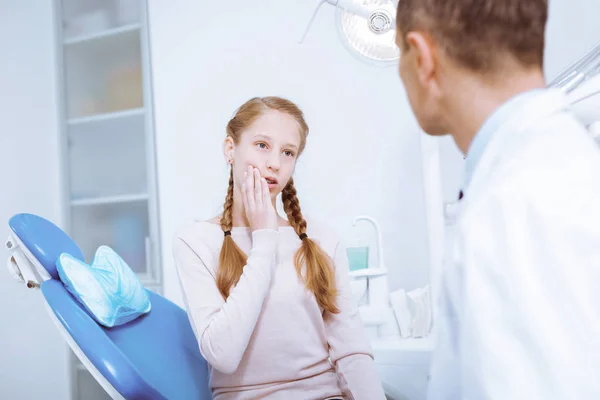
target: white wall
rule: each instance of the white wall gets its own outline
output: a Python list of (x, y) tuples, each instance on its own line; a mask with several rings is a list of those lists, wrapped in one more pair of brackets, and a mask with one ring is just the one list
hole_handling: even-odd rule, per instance
[[(307, 149), (298, 166), (296, 179), (304, 212), (327, 222), (346, 234), (355, 214), (369, 214), (379, 220), (382, 226), (391, 288), (420, 286), (428, 281), (426, 234), (418, 141), (419, 131), (394, 68), (374, 68), (358, 61), (346, 51), (336, 32), (333, 6), (323, 6), (304, 44), (300, 45), (295, 41), (305, 22), (302, 18), (312, 2), (297, 0), (280, 1), (270, 0), (211, 2), (152, 2), (149, 7), (149, 17), (153, 66), (164, 270), (165, 295), (182, 304), (173, 265), (170, 240), (177, 229), (192, 217), (208, 218), (217, 214), (224, 198), (227, 177), (221, 151), (225, 125), (237, 106), (251, 96), (280, 95), (296, 101), (305, 111), (311, 130)], [(596, 0), (550, 0), (545, 73), (549, 80), (600, 38), (600, 27), (595, 20)], [(449, 137), (440, 140), (444, 201), (454, 200), (462, 180), (463, 158)]]
[[(59, 160), (56, 69), (56, 58), (53, 31), (52, 1), (25, 0), (17, 1), (1, 0), (0, 5), (0, 110), (0, 170), (2, 174), (2, 186), (0, 198), (0, 235), (8, 235), (7, 221), (13, 215), (20, 212), (36, 213), (60, 224), (62, 219), (59, 190)], [(8, 254), (2, 245), (0, 256), (0, 399), (69, 399), (67, 348), (46, 313), (41, 292), (28, 290), (10, 277), (5, 268)], [(5, 236), (0, 236), (0, 243), (4, 243)]]
[(165, 295), (179, 302), (179, 288), (172, 260), (171, 239), (178, 228), (193, 217), (209, 218), (217, 214), (225, 196), (227, 173), (221, 150), (225, 126), (236, 108), (252, 96), (277, 95), (287, 97), (298, 103), (305, 112), (311, 131), (306, 149), (297, 168), (296, 180), (303, 213), (328, 223), (341, 232), (346, 232), (354, 215), (369, 214), (381, 223), (391, 288), (424, 286), (428, 278), (425, 223), (419, 158), (417, 125), (410, 111), (395, 68), (378, 69), (358, 61), (344, 48), (335, 30), (333, 6), (323, 6), (304, 44), (296, 44), (297, 33), (306, 21), (297, 17), (309, 11), (310, 3), (304, 0), (286, 1), (265, 1), (190, 2), (189, 1), (152, 2), (149, 10), (155, 105), (165, 289)]

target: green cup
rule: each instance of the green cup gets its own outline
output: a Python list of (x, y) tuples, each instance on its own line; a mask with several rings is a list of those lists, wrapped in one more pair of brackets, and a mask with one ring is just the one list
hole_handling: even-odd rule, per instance
[(346, 248), (350, 271), (355, 271), (369, 268), (368, 267), (369, 251), (369, 246), (362, 246), (360, 247), (350, 247)]

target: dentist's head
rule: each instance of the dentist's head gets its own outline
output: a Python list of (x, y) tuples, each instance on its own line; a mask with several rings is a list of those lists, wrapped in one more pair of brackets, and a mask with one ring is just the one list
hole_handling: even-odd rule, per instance
[(432, 135), (452, 134), (460, 148), (465, 151), (479, 127), (496, 106), (519, 92), (535, 87), (544, 86), (542, 68), (544, 53), (544, 36), (548, 10), (548, 0), (402, 0), (398, 2), (396, 43), (401, 52), (399, 71), (411, 106), (423, 130)]

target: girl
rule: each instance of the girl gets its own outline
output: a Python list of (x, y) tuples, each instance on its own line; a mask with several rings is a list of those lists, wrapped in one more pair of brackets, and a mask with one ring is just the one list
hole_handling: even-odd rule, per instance
[[(345, 248), (329, 231), (312, 223), (308, 225), (302, 214), (292, 178), (297, 159), (304, 149), (309, 129), (299, 108), (290, 101), (275, 97), (253, 98), (242, 105), (228, 124), (224, 148), (225, 157), (230, 166), (229, 186), (222, 215), (209, 221), (195, 221), (182, 229), (174, 238), (174, 255), (187, 311), (202, 354), (210, 365), (210, 383), (215, 399), (283, 399), (314, 400), (333, 399), (379, 400), (385, 398), (360, 317), (352, 304)], [(276, 199), (280, 192), (287, 220), (276, 213)]]

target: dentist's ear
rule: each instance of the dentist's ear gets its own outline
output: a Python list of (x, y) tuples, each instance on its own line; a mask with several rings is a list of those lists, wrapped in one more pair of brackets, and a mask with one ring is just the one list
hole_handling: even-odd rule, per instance
[(414, 52), (414, 67), (416, 72), (416, 76), (422, 87), (428, 87), (439, 93), (439, 88), (437, 78), (440, 68), (439, 51), (432, 38), (428, 35), (418, 32), (409, 32), (406, 36), (407, 50)]

